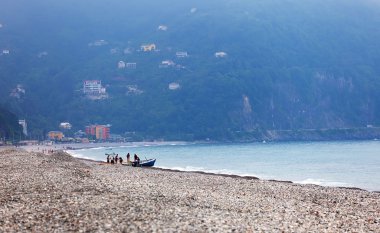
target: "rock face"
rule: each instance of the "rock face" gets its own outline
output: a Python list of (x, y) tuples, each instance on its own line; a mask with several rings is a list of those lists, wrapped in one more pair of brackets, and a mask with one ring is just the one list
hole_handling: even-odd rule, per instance
[(59, 153), (48, 155), (9, 150), (0, 152), (0, 232), (65, 232), (69, 231), (82, 232), (151, 232), (204, 231), (227, 232), (233, 231), (246, 232), (258, 231), (273, 232), (380, 232), (380, 194), (357, 190), (321, 187), (312, 185), (299, 185), (286, 183), (244, 179), (191, 173), (182, 173), (149, 169), (135, 168), (74, 159), (67, 154)]

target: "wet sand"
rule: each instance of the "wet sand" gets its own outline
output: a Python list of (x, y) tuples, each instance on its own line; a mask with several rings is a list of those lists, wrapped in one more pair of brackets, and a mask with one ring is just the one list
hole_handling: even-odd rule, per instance
[(85, 231), (98, 232), (176, 232), (180, 231), (191, 232), (255, 232), (259, 231), (270, 232), (380, 232), (380, 194), (361, 190), (294, 184), (290, 183), (186, 172), (177, 172), (155, 169), (134, 168), (121, 165), (110, 165), (100, 162), (76, 159), (65, 153), (60, 152), (48, 155), (20, 150), (9, 149), (0, 151), (0, 232), (65, 232), (70, 231), (81, 232)]

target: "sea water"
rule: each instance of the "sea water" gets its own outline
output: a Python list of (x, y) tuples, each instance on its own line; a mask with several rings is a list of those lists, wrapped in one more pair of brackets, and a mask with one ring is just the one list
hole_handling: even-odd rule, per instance
[(188, 171), (199, 171), (223, 174), (231, 174), (243, 176), (253, 176), (263, 179), (271, 179), (291, 181), (303, 184), (314, 184), (328, 186), (356, 187), (372, 191), (380, 191), (380, 141), (347, 141), (343, 142), (308, 142), (266, 143), (216, 144), (188, 144), (154, 145), (147, 144), (105, 148), (97, 148), (69, 151), (73, 156), (106, 161), (105, 153), (116, 153), (124, 157), (129, 151), (132, 159), (135, 152), (141, 159), (150, 158), (156, 158), (156, 167)]

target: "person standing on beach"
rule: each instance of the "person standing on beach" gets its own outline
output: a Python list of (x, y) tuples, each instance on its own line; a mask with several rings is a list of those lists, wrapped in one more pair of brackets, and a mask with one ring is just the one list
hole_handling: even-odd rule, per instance
[(131, 163), (130, 158), (130, 153), (128, 153), (126, 157), (127, 159), (127, 164), (130, 164)]
[(107, 163), (110, 163), (110, 155), (108, 153), (107, 158)]
[(115, 161), (116, 165), (118, 162), (119, 158), (118, 154), (116, 154)]

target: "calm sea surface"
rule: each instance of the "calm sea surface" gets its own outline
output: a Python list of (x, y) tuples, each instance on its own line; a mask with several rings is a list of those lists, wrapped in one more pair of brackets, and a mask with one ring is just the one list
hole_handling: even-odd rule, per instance
[(132, 154), (137, 153), (141, 159), (148, 158), (157, 158), (156, 167), (175, 169), (187, 171), (202, 171), (216, 173), (258, 177), (262, 179), (268, 179), (287, 180), (304, 184), (315, 184), (327, 186), (334, 186), (357, 187), (372, 191), (380, 191), (380, 141), (350, 141), (346, 142), (315, 142), (267, 143), (223, 144), (199, 144), (151, 146), (147, 143), (146, 145), (105, 148), (97, 148), (69, 151), (73, 156), (106, 161), (105, 153), (114, 153), (125, 156), (128, 152)]

